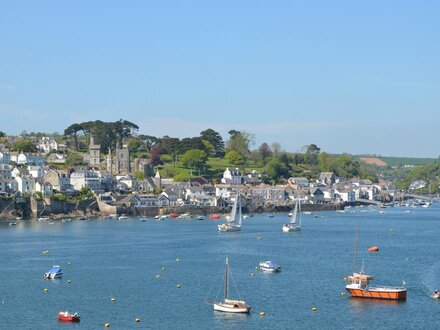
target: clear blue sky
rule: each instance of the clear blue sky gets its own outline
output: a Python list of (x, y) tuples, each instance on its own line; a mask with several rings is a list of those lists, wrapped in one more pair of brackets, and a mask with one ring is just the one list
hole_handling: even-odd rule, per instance
[(168, 135), (183, 138), (197, 135), (206, 128), (214, 128), (226, 138), (230, 129), (242, 130), (255, 134), (256, 144), (278, 142), (288, 151), (297, 151), (311, 142), (329, 152), (363, 153), (402, 156), (436, 157), (440, 154), (438, 132), (440, 121), (440, 0), (353, 1), (132, 1), (1, 1), (0, 5), (0, 130), (12, 134), (28, 131), (61, 132), (72, 123), (93, 120), (113, 121), (122, 118), (139, 124), (141, 133), (159, 136)]

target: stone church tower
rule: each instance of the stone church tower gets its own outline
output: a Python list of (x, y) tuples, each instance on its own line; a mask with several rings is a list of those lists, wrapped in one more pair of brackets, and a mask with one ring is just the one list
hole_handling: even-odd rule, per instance
[(130, 163), (130, 155), (129, 150), (127, 145), (123, 145), (122, 149), (117, 148), (116, 151), (116, 158), (115, 167), (116, 173), (123, 174), (128, 174), (131, 172)]
[(96, 145), (94, 142), (94, 139), (92, 135), (90, 137), (89, 153), (90, 151), (89, 162), (89, 166), (99, 168), (100, 166), (100, 145)]

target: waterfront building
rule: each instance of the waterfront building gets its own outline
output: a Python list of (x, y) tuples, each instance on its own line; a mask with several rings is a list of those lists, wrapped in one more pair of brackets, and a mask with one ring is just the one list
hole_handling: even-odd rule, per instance
[(17, 191), (17, 183), (15, 179), (13, 178), (11, 173), (13, 169), (11, 165), (7, 164), (0, 164), (0, 192), (1, 194), (6, 193), (12, 193), (16, 191)]
[(30, 165), (27, 168), (29, 175), (30, 175), (34, 178), (38, 180), (42, 179), (44, 175), (44, 170), (42, 166)]
[(226, 169), (223, 174), (223, 178), (221, 180), (222, 183), (225, 184), (234, 185), (238, 185), (242, 184), (242, 176), (238, 168), (230, 170), (231, 169), (227, 168)]
[(70, 182), (74, 189), (74, 190), (78, 191), (82, 189), (80, 188), (86, 187), (95, 192), (101, 191), (101, 181), (96, 172), (87, 169), (84, 169), (71, 173), (70, 178)]
[(53, 196), (53, 186), (48, 182), (43, 182), (37, 181), (35, 184), (35, 189), (36, 191), (41, 193), (42, 195), (47, 197), (52, 196)]
[(24, 175), (22, 176), (16, 176), (15, 179), (17, 183), (17, 191), (18, 191), (22, 194), (31, 194), (35, 192), (36, 190), (36, 183), (34, 178), (30, 175)]
[(60, 193), (69, 194), (73, 193), (74, 189), (70, 182), (70, 179), (67, 173), (61, 173), (56, 171), (52, 169), (48, 169), (45, 173), (43, 177), (43, 181), (46, 182), (50, 183), (53, 188), (53, 190), (55, 190)]

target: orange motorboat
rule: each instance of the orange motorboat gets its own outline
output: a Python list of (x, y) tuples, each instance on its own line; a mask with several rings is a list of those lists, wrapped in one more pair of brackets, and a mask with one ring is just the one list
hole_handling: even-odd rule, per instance
[[(369, 282), (374, 279), (373, 277), (365, 274), (364, 269), (364, 265), (362, 265), (360, 272), (353, 271), (353, 275), (346, 278), (350, 283), (346, 285), (346, 290), (350, 293), (352, 297), (358, 297), (379, 299), (398, 300), (405, 300), (407, 295), (407, 289), (404, 281), (402, 286), (369, 286)], [(357, 231), (356, 234), (354, 249), (354, 256), (353, 269), (357, 268), (356, 267), (356, 259), (357, 237)]]
[(407, 289), (404, 284), (401, 286), (392, 287), (394, 286), (369, 286), (369, 282), (373, 279), (371, 275), (365, 275), (362, 271), (359, 273), (355, 273), (351, 276), (347, 276), (347, 280), (351, 282), (346, 286), (346, 290), (350, 293), (352, 297), (356, 297), (371, 298), (379, 299), (400, 300), (405, 300), (407, 295)]
[(221, 217), (217, 214), (212, 214), (211, 216), (210, 214), (210, 219), (215, 220), (221, 219), (219, 218)]
[(378, 252), (379, 251), (379, 247), (375, 246), (371, 246), (373, 247), (368, 248), (368, 252)]

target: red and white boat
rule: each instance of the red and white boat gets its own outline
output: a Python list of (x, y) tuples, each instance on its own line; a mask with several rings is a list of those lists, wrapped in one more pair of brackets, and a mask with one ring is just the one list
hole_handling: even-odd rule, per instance
[(71, 322), (79, 322), (80, 320), (80, 315), (77, 313), (71, 313), (68, 311), (59, 311), (58, 314), (58, 318), (60, 321)]

